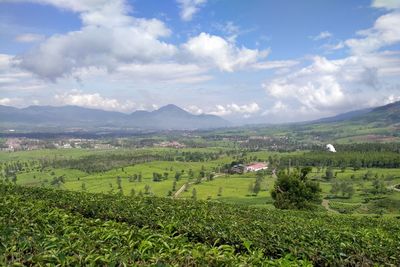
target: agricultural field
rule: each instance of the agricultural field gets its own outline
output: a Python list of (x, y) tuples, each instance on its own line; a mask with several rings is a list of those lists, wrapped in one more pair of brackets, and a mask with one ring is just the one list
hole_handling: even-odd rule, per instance
[(218, 266), (222, 265), (317, 266), (396, 265), (400, 260), (398, 250), (400, 239), (399, 219), (379, 216), (370, 217), (349, 215), (339, 215), (322, 212), (281, 211), (247, 207), (240, 205), (188, 200), (173, 200), (165, 198), (145, 197), (131, 197), (116, 195), (75, 192), (48, 188), (28, 187), (0, 184), (0, 242), (0, 264), (5, 265), (21, 264), (26, 265), (174, 265), (195, 266), (199, 265)]
[[(346, 152), (333, 156), (326, 154), (316, 157), (318, 153), (305, 151), (283, 152), (231, 150), (220, 146), (213, 148), (188, 148), (182, 149), (156, 148), (113, 150), (89, 150), (83, 149), (26, 151), (13, 153), (5, 152), (0, 153), (1, 178), (19, 185), (47, 187), (86, 192), (131, 195), (140, 195), (214, 201), (254, 206), (270, 209), (274, 209), (271, 193), (276, 179), (276, 173), (279, 169), (288, 170), (287, 161), (291, 158), (291, 172), (297, 168), (292, 165), (320, 162), (318, 167), (312, 167), (309, 178), (319, 182), (324, 200), (321, 207), (331, 212), (362, 214), (400, 214), (400, 193), (395, 187), (400, 181), (400, 168), (356, 167), (344, 167), (343, 162), (347, 161), (351, 164), (353, 155), (358, 158), (359, 154)], [(270, 169), (261, 173), (261, 180), (259, 188), (256, 193), (253, 189), (259, 174), (252, 172), (240, 174), (232, 174), (224, 172), (223, 167), (238, 159), (246, 162), (261, 161), (270, 163)], [(18, 171), (8, 173), (10, 177), (6, 179), (6, 169), (14, 167), (18, 164)], [(397, 155), (385, 151), (388, 160)], [(368, 157), (364, 155), (365, 159), (375, 160), (375, 152)], [(342, 167), (327, 167), (329, 161)], [(274, 175), (272, 168), (277, 170)]]

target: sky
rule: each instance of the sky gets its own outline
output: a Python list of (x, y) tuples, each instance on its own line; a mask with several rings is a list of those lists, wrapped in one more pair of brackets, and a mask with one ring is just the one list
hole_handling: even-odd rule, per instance
[(23, 107), (31, 105), (74, 105), (128, 113), (138, 110), (153, 110), (167, 104), (175, 104), (195, 114), (215, 114), (237, 123), (277, 123), (310, 120), (330, 116), (349, 111), (382, 105), (400, 100), (400, 0), (203, 0), (0, 0), (0, 105)]

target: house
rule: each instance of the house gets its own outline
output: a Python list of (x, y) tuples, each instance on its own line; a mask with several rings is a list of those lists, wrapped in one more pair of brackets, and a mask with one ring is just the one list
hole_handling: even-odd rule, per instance
[(229, 173), (232, 174), (241, 174), (243, 173), (245, 168), (243, 164), (237, 164), (235, 165), (234, 165), (230, 168)]
[(248, 172), (254, 172), (262, 170), (268, 169), (268, 167), (267, 163), (259, 162), (257, 163), (253, 163), (249, 165), (248, 164), (245, 168), (245, 170)]

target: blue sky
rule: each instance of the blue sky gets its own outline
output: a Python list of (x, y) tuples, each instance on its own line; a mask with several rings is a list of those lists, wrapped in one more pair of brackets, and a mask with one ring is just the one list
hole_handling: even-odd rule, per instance
[(346, 111), (389, 103), (400, 99), (400, 0), (349, 1), (345, 0), (270, 0), (241, 1), (237, 0), (115, 0), (0, 0), (0, 104), (22, 107), (32, 105), (75, 105), (128, 112), (140, 109), (150, 110), (172, 102), (194, 113), (212, 113), (240, 123), (301, 121), (329, 116)]

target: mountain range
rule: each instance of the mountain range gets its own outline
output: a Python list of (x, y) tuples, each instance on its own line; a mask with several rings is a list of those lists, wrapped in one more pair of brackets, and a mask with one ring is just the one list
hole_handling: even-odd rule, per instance
[(6, 106), (0, 106), (0, 122), (4, 127), (25, 128), (25, 129), (42, 127), (71, 128), (80, 128), (84, 129), (93, 128), (112, 128), (136, 130), (184, 130), (207, 129), (227, 127), (231, 125), (230, 122), (214, 115), (203, 114), (199, 115), (195, 115), (188, 112), (175, 105), (170, 104), (153, 111), (144, 111), (140, 110), (129, 114), (119, 112), (107, 111), (76, 106), (62, 106), (58, 107), (52, 106), (30, 106), (26, 108), (18, 108)]
[(389, 125), (393, 124), (400, 123), (400, 100), (386, 105), (373, 108), (370, 108), (352, 111), (336, 115), (336, 116), (325, 118), (323, 118), (312, 122), (314, 123), (327, 123), (342, 122), (365, 123), (380, 123), (383, 125)]
[[(143, 130), (189, 130), (223, 128), (233, 126), (232, 123), (218, 116), (205, 114), (197, 115), (192, 114), (173, 104), (170, 104), (153, 111), (146, 111), (140, 110), (129, 114), (118, 112), (87, 108), (76, 106), (30, 106), (26, 108), (18, 108), (7, 106), (0, 106), (0, 130), (13, 129), (20, 129), (31, 130), (40, 128), (51, 127), (61, 129), (108, 129)], [(400, 101), (383, 106), (353, 111), (341, 114), (331, 117), (304, 123), (308, 125), (323, 124), (328, 126), (334, 122), (337, 126), (343, 124), (353, 124), (355, 125), (372, 123), (381, 127), (400, 123)]]

